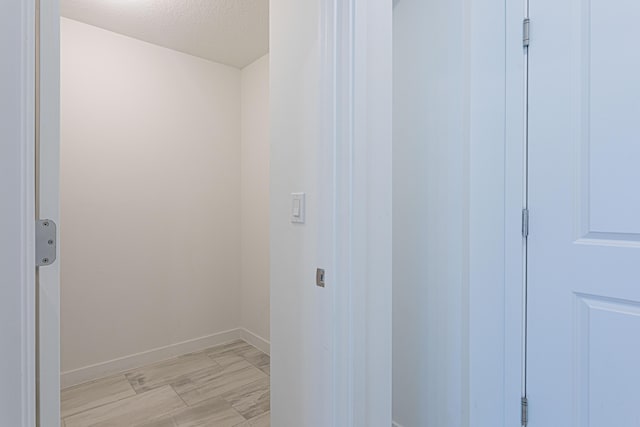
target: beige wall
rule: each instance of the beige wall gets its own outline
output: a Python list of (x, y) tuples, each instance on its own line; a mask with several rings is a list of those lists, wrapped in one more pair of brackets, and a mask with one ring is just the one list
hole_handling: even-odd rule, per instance
[[(240, 223), (240, 160), (240, 71), (63, 18), (62, 23), (61, 257), (62, 279), (61, 289), (62, 371), (68, 371), (240, 327)], [(265, 142), (248, 137), (252, 148)], [(261, 290), (252, 305), (263, 300), (265, 290)], [(243, 181), (255, 192), (260, 190), (251, 183)], [(266, 203), (262, 195), (256, 206)]]
[(248, 330), (265, 340), (269, 340), (269, 120), (269, 58), (267, 54), (242, 70), (241, 77), (241, 122), (241, 156), (242, 160), (241, 173), (241, 230), (241, 274), (242, 288), (241, 325)]

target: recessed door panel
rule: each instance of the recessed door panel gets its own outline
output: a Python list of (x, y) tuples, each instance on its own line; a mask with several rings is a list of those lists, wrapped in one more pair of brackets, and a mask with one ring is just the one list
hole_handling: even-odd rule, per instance
[(615, 233), (625, 240), (640, 240), (640, 198), (634, 196), (638, 191), (640, 180), (640, 138), (637, 130), (640, 123), (640, 85), (637, 81), (640, 74), (640, 56), (634, 53), (636, 48), (630, 29), (634, 28), (640, 17), (633, 2), (625, 0), (581, 0), (580, 34), (581, 68), (580, 72), (582, 81), (581, 91), (583, 128), (582, 142), (587, 159), (588, 174), (584, 177), (589, 188), (589, 233)]
[(640, 400), (640, 369), (631, 369), (640, 359), (640, 348), (632, 337), (636, 337), (640, 328), (640, 303), (613, 299), (592, 295), (576, 295), (576, 315), (575, 320), (576, 346), (573, 353), (576, 357), (575, 364), (574, 387), (581, 392), (576, 397), (576, 412), (574, 418), (583, 426), (608, 426), (640, 425), (640, 414), (635, 410)]
[(529, 82), (529, 194), (530, 226), (528, 262), (527, 392), (530, 406), (529, 425), (535, 427), (573, 426), (578, 427), (599, 427), (640, 425), (637, 414), (640, 349), (640, 198), (640, 138), (636, 129), (640, 121), (640, 60), (631, 30), (640, 19), (640, 3), (624, 0), (577, 0), (567, 1), (537, 0), (530, 3), (531, 31)]

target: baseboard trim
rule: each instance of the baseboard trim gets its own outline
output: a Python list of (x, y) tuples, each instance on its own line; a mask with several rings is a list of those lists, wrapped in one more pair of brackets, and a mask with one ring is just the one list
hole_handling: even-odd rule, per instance
[[(222, 344), (238, 339), (243, 339), (268, 354), (269, 343), (256, 335), (242, 328), (238, 328), (182, 342), (103, 362), (74, 370), (62, 372), (60, 380), (61, 389), (119, 373), (142, 366)], [(266, 343), (267, 350), (263, 349)]]
[(265, 353), (270, 356), (270, 341), (266, 340), (258, 335), (244, 328), (240, 328), (241, 338), (242, 339)]
[(402, 425), (394, 421), (392, 421), (392, 427), (403, 427)]

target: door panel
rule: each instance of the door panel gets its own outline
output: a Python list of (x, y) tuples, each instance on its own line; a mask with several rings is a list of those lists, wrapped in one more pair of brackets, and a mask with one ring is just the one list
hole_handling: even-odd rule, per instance
[(530, 49), (529, 152), (529, 197), (531, 233), (529, 237), (527, 390), (531, 411), (530, 426), (603, 426), (640, 425), (640, 419), (634, 409), (640, 399), (637, 363), (640, 353), (640, 287), (637, 279), (640, 268), (640, 197), (637, 188), (640, 178), (640, 145), (635, 129), (640, 117), (640, 85), (636, 78), (640, 62), (629, 30), (640, 17), (640, 4), (626, 0), (575, 0), (563, 2), (543, 0), (531, 3), (532, 36)]
[(635, 390), (640, 381), (640, 369), (633, 369), (640, 357), (640, 347), (635, 340), (629, 338), (636, 336), (640, 330), (640, 303), (586, 295), (576, 295), (575, 317), (576, 333), (576, 343), (575, 388), (580, 391), (577, 396), (576, 419), (584, 422), (583, 426), (640, 426), (640, 418), (637, 414), (638, 394)]
[[(580, 85), (576, 108), (581, 110), (581, 132), (580, 141), (586, 172), (582, 179), (587, 199), (582, 201), (587, 217), (583, 219), (588, 227), (583, 233), (619, 234), (613, 239), (640, 240), (640, 203), (632, 196), (640, 179), (640, 169), (636, 166), (640, 155), (640, 145), (635, 131), (640, 107), (636, 81), (640, 62), (637, 54), (633, 54), (634, 45), (629, 38), (630, 30), (636, 23), (638, 6), (630, 1), (581, 0), (578, 4), (582, 15), (578, 24), (580, 31), (577, 35), (580, 41), (575, 48), (581, 50), (580, 67)], [(593, 237), (606, 237), (598, 234)]]

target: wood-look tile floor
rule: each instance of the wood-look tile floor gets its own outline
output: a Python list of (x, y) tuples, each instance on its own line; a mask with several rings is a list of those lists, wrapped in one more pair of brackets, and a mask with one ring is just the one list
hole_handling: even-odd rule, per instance
[(239, 340), (215, 347), (139, 368), (117, 375), (64, 389), (61, 393), (61, 405), (62, 427), (81, 427), (98, 426), (121, 427), (270, 427), (270, 363), (269, 356), (243, 341)]

